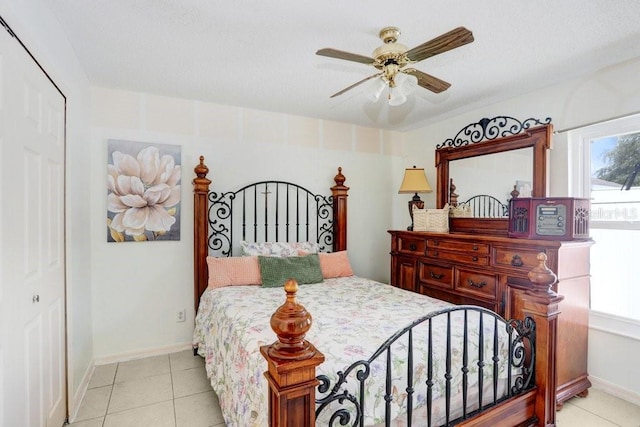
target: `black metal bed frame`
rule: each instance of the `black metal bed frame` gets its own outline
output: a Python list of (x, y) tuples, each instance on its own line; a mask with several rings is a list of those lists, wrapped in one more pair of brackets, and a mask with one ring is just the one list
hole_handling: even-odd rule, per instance
[(498, 199), (489, 195), (476, 195), (463, 202), (459, 203), (458, 206), (470, 206), (473, 216), (477, 218), (504, 218), (509, 216), (509, 206), (503, 203)]
[[(317, 376), (320, 383), (317, 388), (318, 394), (316, 401), (316, 417), (326, 409), (334, 410), (329, 419), (329, 426), (333, 426), (336, 421), (342, 426), (348, 425), (362, 427), (364, 423), (364, 401), (365, 383), (371, 373), (371, 364), (382, 356), (386, 356), (385, 389), (385, 425), (389, 426), (391, 422), (390, 407), (392, 398), (391, 345), (402, 337), (407, 337), (407, 382), (405, 390), (407, 397), (406, 425), (411, 426), (415, 391), (413, 383), (414, 327), (427, 322), (427, 377), (426, 386), (428, 427), (432, 426), (431, 412), (433, 401), (432, 389), (434, 384), (432, 327), (434, 319), (446, 315), (447, 338), (446, 349), (446, 372), (444, 378), (446, 383), (445, 402), (446, 426), (452, 426), (493, 407), (507, 399), (531, 389), (535, 386), (535, 321), (528, 316), (523, 320), (506, 320), (490, 310), (475, 306), (455, 306), (428, 314), (412, 323), (392, 336), (367, 360), (357, 361), (344, 370), (337, 373), (337, 381), (332, 385), (329, 377), (325, 375)], [(469, 409), (468, 388), (469, 373), (468, 324), (470, 320), (469, 313), (478, 313), (479, 319), (478, 355), (477, 409)], [(462, 311), (464, 316), (463, 347), (463, 366), (451, 366), (451, 314)], [(498, 335), (499, 325), (505, 329), (509, 338), (508, 349), (507, 390), (504, 396), (498, 397), (498, 365), (501, 359), (498, 353)], [(451, 420), (451, 380), (454, 374), (461, 372), (463, 377), (462, 401), (463, 401), (462, 415)], [(493, 378), (492, 382), (493, 398), (490, 404), (483, 404), (483, 371), (487, 364), (493, 364)], [(484, 319), (485, 315), (493, 317), (493, 354), (485, 355)], [(358, 383), (358, 396), (353, 395), (345, 386), (350, 379)], [(336, 411), (334, 402), (338, 402), (340, 406)], [(517, 370), (517, 375), (512, 373), (513, 369)]]
[(241, 240), (253, 242), (295, 242), (310, 241), (318, 243), (321, 251), (330, 251), (333, 243), (333, 196), (318, 195), (299, 185), (284, 181), (268, 180), (250, 184), (235, 191), (218, 193), (211, 191), (208, 195), (209, 204), (208, 219), (210, 231), (208, 243), (212, 255), (230, 257), (234, 251), (234, 246), (240, 241), (236, 240), (233, 231), (239, 225)]

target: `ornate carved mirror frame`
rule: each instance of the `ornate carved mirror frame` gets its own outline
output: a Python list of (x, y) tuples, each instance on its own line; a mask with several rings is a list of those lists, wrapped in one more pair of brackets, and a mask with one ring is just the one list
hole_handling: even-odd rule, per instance
[[(437, 185), (436, 204), (439, 209), (449, 202), (450, 161), (487, 155), (525, 148), (533, 148), (533, 160), (532, 197), (546, 197), (547, 191), (547, 151), (550, 147), (552, 132), (551, 118), (547, 118), (542, 122), (536, 119), (528, 119), (522, 122), (510, 117), (500, 116), (490, 119), (483, 119), (464, 128), (453, 138), (445, 141), (436, 147), (435, 160), (437, 171)], [(460, 232), (507, 235), (508, 227), (508, 218), (455, 218), (451, 217), (449, 226), (450, 232)]]

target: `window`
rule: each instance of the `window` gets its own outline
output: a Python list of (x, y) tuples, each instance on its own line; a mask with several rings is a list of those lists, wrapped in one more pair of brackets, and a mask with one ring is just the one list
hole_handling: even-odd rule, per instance
[(632, 181), (628, 181), (636, 168), (640, 169), (640, 115), (582, 128), (569, 133), (569, 138), (582, 154), (582, 167), (577, 167), (580, 182), (577, 195), (591, 198), (591, 214), (590, 233), (595, 242), (591, 252), (591, 310), (640, 321), (640, 170)]

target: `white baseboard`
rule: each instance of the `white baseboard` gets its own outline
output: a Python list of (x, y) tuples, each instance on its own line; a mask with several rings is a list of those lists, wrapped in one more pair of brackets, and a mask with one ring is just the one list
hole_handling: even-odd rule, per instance
[(96, 365), (103, 365), (113, 363), (121, 362), (154, 356), (163, 355), (183, 351), (188, 349), (192, 349), (192, 345), (189, 341), (188, 343), (184, 343), (167, 346), (152, 348), (137, 350), (129, 352), (108, 355), (95, 358), (93, 363)]
[(85, 395), (92, 376), (95, 369), (95, 363), (90, 363), (83, 376), (80, 384), (77, 390), (70, 400), (69, 405), (69, 422), (73, 423), (78, 413), (80, 406)]
[(589, 379), (591, 382), (593, 387), (603, 391), (610, 395), (614, 396), (638, 406), (640, 406), (640, 394), (634, 392), (607, 381), (600, 378), (589, 375)]

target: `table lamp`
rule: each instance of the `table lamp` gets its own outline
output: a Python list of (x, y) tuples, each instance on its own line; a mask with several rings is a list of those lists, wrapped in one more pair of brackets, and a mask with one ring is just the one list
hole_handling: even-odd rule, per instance
[(414, 195), (408, 203), (408, 207), (411, 220), (411, 225), (406, 229), (413, 232), (413, 205), (420, 209), (424, 208), (424, 203), (417, 194), (420, 193), (428, 193), (432, 191), (427, 179), (423, 168), (418, 168), (414, 167), (405, 169), (404, 177), (398, 193), (401, 194), (409, 194), (414, 193)]

